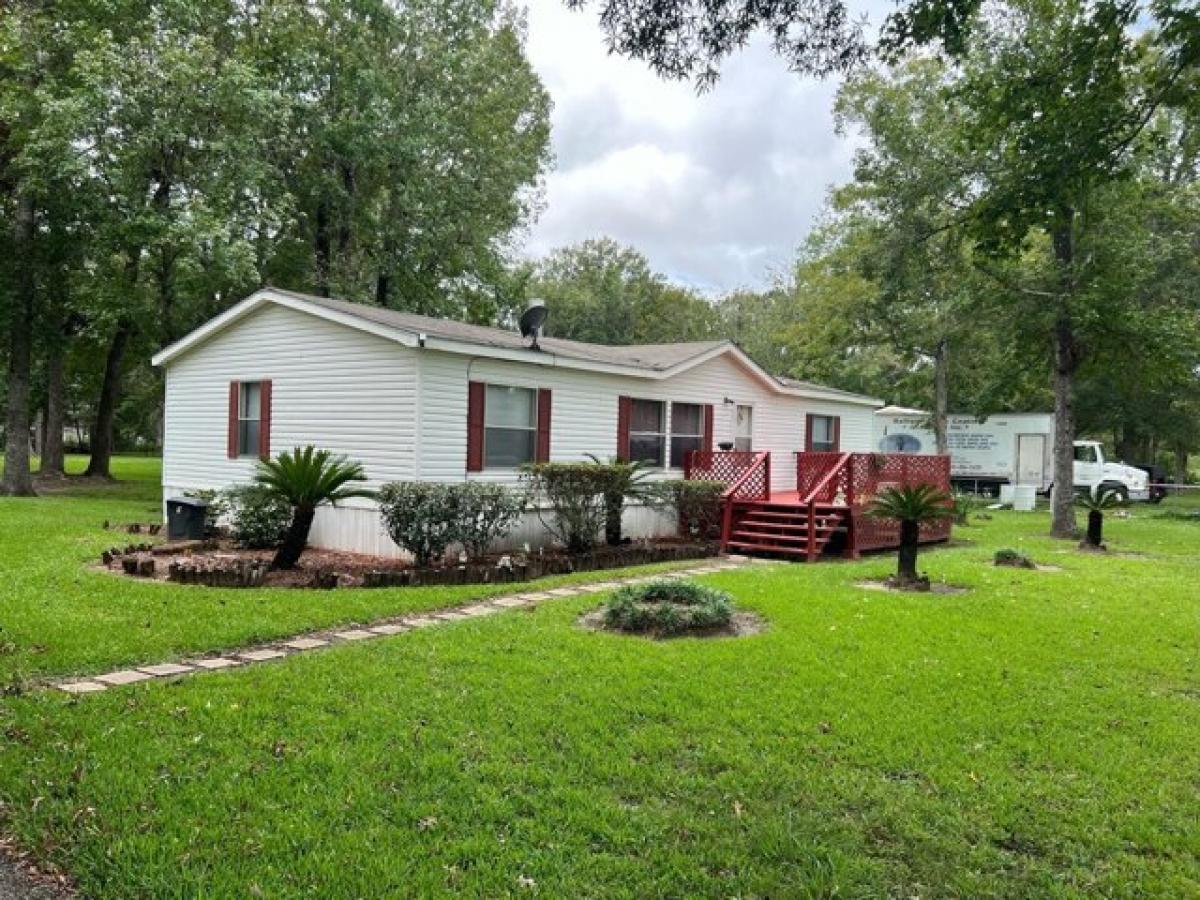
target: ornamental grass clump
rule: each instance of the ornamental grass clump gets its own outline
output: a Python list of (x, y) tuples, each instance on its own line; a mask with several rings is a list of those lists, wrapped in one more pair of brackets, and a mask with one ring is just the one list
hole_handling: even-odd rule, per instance
[(1036, 564), (1025, 554), (1019, 551), (1011, 549), (1000, 549), (995, 552), (994, 557), (994, 565), (1001, 566), (1032, 569), (1036, 568)]
[(603, 618), (606, 627), (628, 632), (658, 636), (670, 636), (693, 632), (703, 632), (729, 627), (733, 618), (732, 598), (726, 593), (697, 583), (674, 580), (661, 580), (642, 585), (625, 586), (614, 592), (604, 609)]

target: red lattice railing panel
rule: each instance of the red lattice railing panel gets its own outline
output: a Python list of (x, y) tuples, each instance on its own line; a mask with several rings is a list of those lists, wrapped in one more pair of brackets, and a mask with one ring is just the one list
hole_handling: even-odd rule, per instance
[(770, 495), (770, 477), (769, 454), (751, 451), (695, 451), (689, 454), (685, 462), (685, 478), (689, 480), (708, 480), (720, 482), (727, 486), (726, 496), (736, 499), (767, 499)]
[[(894, 547), (899, 544), (899, 522), (866, 516), (866, 511), (876, 495), (887, 488), (920, 484), (930, 484), (949, 494), (950, 490), (950, 456), (903, 454), (853, 454), (850, 462), (848, 495), (852, 510), (855, 551), (859, 551)], [(921, 541), (926, 542), (945, 540), (951, 536), (951, 520), (947, 518), (938, 522), (922, 524)]]
[(849, 474), (846, 463), (850, 455), (839, 452), (798, 452), (796, 456), (796, 489), (802, 501), (806, 503), (814, 502), (824, 504), (845, 503), (849, 482)]

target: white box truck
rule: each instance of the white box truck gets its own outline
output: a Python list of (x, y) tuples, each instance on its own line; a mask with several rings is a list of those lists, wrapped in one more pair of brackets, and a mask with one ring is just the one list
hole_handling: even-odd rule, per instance
[[(967, 415), (949, 415), (947, 421), (947, 440), (951, 463), (951, 478), (956, 487), (979, 493), (997, 493), (1002, 485), (1033, 486), (1040, 493), (1048, 492), (1053, 484), (1053, 416), (1049, 413), (996, 414), (983, 420)], [(1106, 460), (1102, 443), (1095, 441), (1075, 440), (1075, 489), (1082, 490), (1100, 486), (1113, 489), (1132, 500), (1150, 500), (1149, 477), (1143, 469)], [(887, 453), (936, 453), (936, 441), (927, 411), (890, 406), (876, 411), (874, 433), (876, 450)]]

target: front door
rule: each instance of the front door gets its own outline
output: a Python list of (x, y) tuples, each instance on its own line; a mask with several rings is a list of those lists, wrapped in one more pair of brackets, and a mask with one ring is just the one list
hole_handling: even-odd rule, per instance
[(738, 451), (749, 451), (753, 449), (753, 406), (738, 404), (736, 408), (735, 422), (734, 449)]
[(1042, 434), (1023, 434), (1018, 436), (1016, 483), (1022, 485), (1034, 485), (1040, 489), (1045, 483), (1045, 448), (1046, 436)]

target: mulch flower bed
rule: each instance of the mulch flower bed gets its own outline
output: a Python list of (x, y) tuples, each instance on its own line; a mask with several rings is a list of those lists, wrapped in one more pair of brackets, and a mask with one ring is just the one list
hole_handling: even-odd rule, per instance
[(295, 569), (287, 571), (269, 569), (274, 551), (241, 549), (225, 538), (214, 540), (131, 545), (111, 548), (102, 554), (102, 564), (108, 570), (137, 578), (218, 587), (284, 587), (329, 589), (339, 587), (390, 587), (524, 582), (547, 576), (716, 556), (716, 544), (663, 539), (595, 549), (581, 554), (569, 554), (556, 548), (524, 554), (497, 554), (481, 560), (420, 568), (398, 559), (312, 548), (305, 551)]

